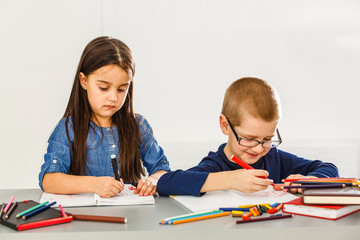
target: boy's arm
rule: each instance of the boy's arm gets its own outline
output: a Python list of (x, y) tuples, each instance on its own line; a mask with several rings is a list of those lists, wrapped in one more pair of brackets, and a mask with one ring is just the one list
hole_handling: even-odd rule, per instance
[(201, 189), (202, 193), (210, 191), (225, 190), (233, 189), (248, 193), (254, 192), (267, 189), (268, 186), (274, 182), (272, 180), (260, 178), (261, 177), (266, 177), (269, 175), (267, 171), (263, 170), (256, 169), (248, 170), (241, 169), (237, 170), (227, 171), (212, 173), (210, 173), (207, 178)]
[(43, 178), (42, 185), (44, 191), (49, 193), (62, 194), (67, 194), (88, 193), (86, 192), (96, 193), (102, 197), (111, 197), (123, 190), (123, 184), (116, 180), (112, 177), (104, 177), (82, 176), (78, 176), (61, 173), (46, 173)]

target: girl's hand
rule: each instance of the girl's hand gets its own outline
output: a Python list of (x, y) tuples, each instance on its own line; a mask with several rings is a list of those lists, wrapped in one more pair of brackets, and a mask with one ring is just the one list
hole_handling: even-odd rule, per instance
[(118, 193), (119, 193), (123, 190), (124, 186), (124, 185), (121, 178), (120, 181), (120, 182), (115, 179), (112, 177), (96, 177), (96, 181), (93, 187), (95, 187), (94, 188), (93, 192), (97, 194), (101, 197), (105, 198), (109, 198), (114, 196)]
[[(267, 189), (269, 185), (273, 183), (273, 180), (267, 179), (268, 175), (269, 175), (267, 171), (263, 170), (255, 169), (246, 170), (242, 169), (238, 169), (240, 170), (229, 171), (230, 175), (229, 177), (230, 189), (235, 189), (243, 192), (248, 193), (254, 192)], [(260, 177), (265, 177), (265, 180), (264, 178)]]
[(156, 185), (154, 185), (151, 178), (150, 177), (148, 178), (144, 178), (139, 180), (138, 183), (137, 187), (134, 191), (135, 194), (139, 194), (139, 196), (148, 196), (152, 195), (156, 193)]
[[(314, 176), (306, 176), (299, 174), (291, 174), (293, 175), (289, 175), (286, 179), (291, 179), (308, 178), (318, 178)], [(300, 188), (292, 188), (294, 189), (289, 189), (291, 193), (302, 193), (302, 189)], [(294, 186), (299, 185), (301, 184), (292, 184), (292, 182), (285, 182), (284, 186), (291, 186), (289, 185)], [(287, 191), (287, 189), (282, 190), (285, 191)]]

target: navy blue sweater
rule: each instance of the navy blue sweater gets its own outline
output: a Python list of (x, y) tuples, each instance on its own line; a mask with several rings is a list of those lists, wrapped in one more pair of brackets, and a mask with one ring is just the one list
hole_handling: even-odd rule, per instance
[[(196, 166), (185, 171), (181, 170), (172, 171), (165, 174), (160, 178), (157, 184), (157, 190), (160, 195), (188, 195), (201, 196), (200, 191), (208, 176), (212, 172), (228, 171), (232, 170), (243, 169), (239, 165), (228, 160), (224, 152), (224, 148), (226, 144), (221, 144), (217, 152), (211, 152)], [(315, 160), (314, 161), (298, 157), (298, 156), (285, 152), (276, 148), (272, 148), (268, 153), (251, 166), (256, 169), (263, 169), (269, 172), (269, 179), (273, 179), (274, 183), (279, 183), (291, 174), (300, 174), (305, 176), (309, 175), (319, 177), (338, 177), (338, 168), (333, 164)]]

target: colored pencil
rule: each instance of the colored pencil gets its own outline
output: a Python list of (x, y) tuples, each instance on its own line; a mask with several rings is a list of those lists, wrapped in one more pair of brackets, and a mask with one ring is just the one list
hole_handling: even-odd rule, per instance
[(3, 213), (6, 213), (10, 207), (11, 205), (11, 204), (15, 198), (15, 196), (12, 196), (10, 200), (6, 206), (3, 211)]
[(35, 210), (49, 203), (49, 201), (45, 201), (47, 202), (44, 202), (28, 209), (16, 215), (17, 218), (21, 217), (26, 214)]
[[(245, 169), (249, 170), (250, 169), (255, 169), (249, 165), (237, 157), (238, 156), (232, 155), (231, 159), (239, 165)], [(259, 176), (259, 178), (267, 179), (267, 178), (263, 176)], [(274, 186), (273, 182), (271, 185)]]
[(0, 214), (0, 222), (2, 219), (3, 211), (6, 205), (7, 204), (3, 203), (2, 206)]
[(288, 179), (284, 179), (284, 182), (302, 181), (331, 181), (348, 182), (355, 182), (360, 180), (356, 178), (346, 178), (334, 177), (332, 178), (306, 178)]
[(17, 206), (18, 204), (18, 202), (14, 202), (7, 212), (4, 218), (7, 219), (8, 219)]
[(173, 217), (169, 219), (161, 221), (160, 224), (164, 225), (165, 224), (172, 224), (172, 222), (185, 219), (197, 217), (209, 215), (220, 213), (224, 212), (221, 210), (212, 210), (214, 211), (199, 212), (176, 217)]
[(354, 186), (358, 185), (357, 183), (353, 182), (340, 182), (334, 181), (336, 182), (327, 181), (323, 182), (317, 181), (293, 181), (292, 184), (297, 184), (308, 185), (312, 185), (329, 184), (345, 184), (347, 186)]
[(35, 210), (21, 217), (24, 219), (27, 219), (32, 216), (49, 208), (53, 205), (57, 203), (56, 202), (55, 200), (54, 202), (50, 203)]
[(342, 188), (346, 186), (345, 184), (322, 184), (318, 185), (297, 185), (285, 186), (281, 187), (284, 189), (288, 189), (305, 188)]
[(289, 214), (285, 215), (279, 215), (267, 217), (257, 218), (242, 220), (240, 220), (236, 221), (236, 224), (240, 224), (244, 223), (255, 222), (261, 221), (274, 220), (278, 219), (289, 218), (293, 217), (293, 215)]
[(103, 216), (87, 215), (82, 215), (74, 214), (76, 215), (72, 215), (74, 220), (89, 221), (104, 222), (121, 223), (125, 223), (127, 222), (127, 218), (121, 217)]
[(59, 208), (62, 214), (62, 216), (66, 218), (67, 216), (67, 215), (64, 210), (62, 206), (59, 204)]
[(214, 212), (215, 211), (219, 211), (217, 210), (206, 210), (208, 211), (204, 211), (192, 213), (181, 215), (176, 216), (163, 219), (162, 221), (166, 221), (171, 220), (178, 218), (187, 217), (201, 214)]
[(249, 211), (249, 208), (219, 208), (219, 210), (226, 211)]
[(196, 221), (207, 219), (219, 217), (226, 216), (230, 215), (230, 212), (223, 212), (221, 213), (220, 213), (208, 215), (198, 217), (190, 218), (179, 220), (172, 222), (173, 225), (184, 223)]

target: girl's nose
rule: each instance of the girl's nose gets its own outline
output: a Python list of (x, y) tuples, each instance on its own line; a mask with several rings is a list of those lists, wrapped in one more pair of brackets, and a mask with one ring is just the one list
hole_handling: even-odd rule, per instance
[(116, 102), (118, 98), (117, 97), (117, 93), (111, 92), (110, 91), (109, 99), (110, 101), (115, 102)]

